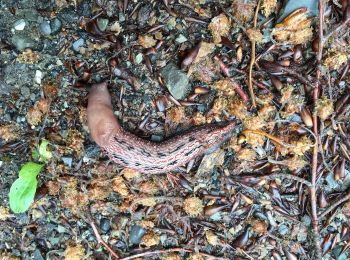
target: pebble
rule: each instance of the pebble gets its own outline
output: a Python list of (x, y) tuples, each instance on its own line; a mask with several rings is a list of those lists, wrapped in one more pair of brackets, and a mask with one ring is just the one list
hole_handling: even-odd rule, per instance
[(51, 245), (54, 246), (58, 244), (61, 240), (59, 237), (49, 237), (49, 239), (48, 239)]
[(50, 22), (51, 30), (51, 34), (55, 34), (59, 32), (60, 31), (62, 27), (62, 23), (60, 19), (56, 18), (54, 19)]
[(58, 225), (56, 229), (59, 233), (63, 233), (66, 232), (66, 228), (64, 226), (60, 225)]
[(152, 141), (156, 142), (160, 142), (164, 139), (163, 136), (159, 135), (152, 135), (151, 138)]
[(302, 220), (302, 221), (306, 226), (310, 226), (312, 222), (311, 218), (307, 215), (304, 215), (301, 220)]
[(69, 167), (73, 166), (72, 165), (72, 161), (74, 160), (70, 157), (62, 157), (62, 160), (65, 165)]
[(36, 260), (44, 260), (44, 258), (43, 258), (39, 249), (36, 249), (33, 254), (33, 258)]
[(126, 247), (126, 246), (125, 242), (121, 240), (117, 240), (115, 244), (114, 245), (119, 249), (125, 249)]
[(142, 237), (145, 235), (146, 231), (145, 229), (140, 226), (136, 225), (133, 225), (131, 228), (130, 232), (129, 241), (130, 244), (137, 245), (141, 242)]
[(44, 215), (43, 212), (39, 210), (34, 208), (33, 210), (32, 208), (31, 215), (33, 220), (36, 220), (41, 218), (45, 216)]
[(102, 218), (100, 221), (100, 226), (101, 230), (107, 233), (109, 231), (111, 227), (110, 220), (106, 218)]
[(92, 12), (92, 5), (89, 0), (83, 0), (78, 2), (80, 2), (80, 3), (78, 7), (78, 13), (82, 16), (88, 17), (91, 16)]
[(21, 20), (17, 20), (14, 24), (14, 29), (20, 31), (24, 30), (24, 29), (26, 25), (26, 21), (23, 19), (19, 19)]
[(288, 227), (286, 225), (282, 224), (278, 227), (278, 230), (281, 235), (288, 235), (286, 234), (290, 233), (290, 231)]
[(108, 25), (109, 21), (110, 20), (106, 19), (100, 18), (102, 19), (98, 19), (97, 22), (98, 27), (101, 31), (105, 31)]
[(27, 48), (36, 49), (36, 42), (32, 39), (29, 37), (25, 35), (19, 35), (15, 34), (17, 35), (12, 36), (11, 40), (12, 44), (16, 47), (17, 50), (21, 51)]
[(135, 60), (136, 63), (139, 64), (142, 62), (143, 58), (143, 57), (142, 53), (140, 53), (136, 55)]
[(35, 83), (39, 84), (40, 86), (43, 76), (43, 75), (42, 71), (38, 70), (36, 70), (34, 78)]
[(165, 81), (167, 87), (172, 96), (173, 96), (177, 99), (184, 99), (186, 96), (189, 90), (189, 81), (187, 75), (182, 71), (174, 64), (170, 63), (164, 67), (161, 71), (161, 73)]
[(149, 20), (152, 10), (153, 9), (151, 4), (146, 4), (142, 6), (141, 7), (138, 12), (138, 17), (137, 17), (139, 26), (143, 26), (146, 25)]
[(28, 87), (24, 86), (22, 86), (20, 90), (22, 96), (27, 97), (30, 95), (30, 89)]
[(180, 44), (186, 42), (188, 40), (184, 35), (180, 34), (175, 40), (176, 42)]
[(74, 51), (79, 52), (81, 47), (84, 45), (84, 39), (81, 38), (77, 40), (73, 43), (72, 47)]
[(52, 32), (50, 24), (48, 21), (45, 20), (41, 23), (40, 23), (39, 27), (41, 32), (45, 35), (50, 35)]

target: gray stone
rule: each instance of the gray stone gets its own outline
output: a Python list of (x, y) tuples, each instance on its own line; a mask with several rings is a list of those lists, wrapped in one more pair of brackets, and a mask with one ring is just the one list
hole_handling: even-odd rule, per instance
[(79, 16), (75, 10), (74, 7), (70, 6), (61, 10), (59, 14), (58, 13), (58, 18), (62, 21), (65, 26), (70, 27), (74, 27), (77, 22), (79, 18)]
[(146, 230), (140, 226), (136, 225), (133, 225), (131, 228), (130, 232), (129, 243), (134, 245), (138, 245), (141, 241), (142, 238), (146, 232)]
[(185, 98), (189, 90), (189, 81), (187, 75), (182, 71), (174, 64), (170, 63), (164, 67), (161, 71), (161, 73), (165, 81), (167, 87), (172, 96), (173, 96), (177, 99), (181, 99)]
[(180, 34), (175, 40), (176, 42), (180, 44), (187, 41), (188, 39), (182, 34)]
[(45, 35), (50, 35), (52, 32), (50, 24), (48, 21), (44, 20), (39, 26), (41, 32)]
[(138, 17), (137, 17), (139, 26), (140, 25), (141, 26), (147, 25), (146, 24), (149, 20), (152, 10), (153, 9), (151, 4), (144, 4), (140, 9), (138, 13)]
[(286, 225), (282, 224), (278, 227), (279, 234), (280, 233), (282, 235), (286, 235), (290, 233), (290, 230), (289, 229)]
[(0, 81), (0, 95), (6, 95), (10, 94), (11, 90), (12, 90), (11, 86), (2, 81)]
[(100, 227), (102, 231), (107, 232), (109, 231), (111, 227), (110, 220), (106, 218), (102, 218), (100, 221)]
[(21, 89), (21, 95), (25, 97), (28, 97), (30, 94), (30, 89), (28, 87), (24, 86), (22, 86)]
[(89, 0), (85, 0), (81, 1), (78, 7), (78, 13), (82, 16), (88, 17), (91, 16), (92, 12), (92, 5)]
[(16, 47), (17, 50), (21, 51), (27, 48), (36, 49), (38, 49), (36, 41), (25, 35), (15, 34), (11, 39), (12, 44)]
[(102, 19), (98, 19), (97, 22), (98, 27), (101, 31), (105, 31), (108, 25), (109, 21), (108, 19), (100, 18)]
[(41, 252), (37, 249), (36, 249), (33, 254), (33, 256), (34, 260), (44, 260), (44, 259), (41, 254)]
[(84, 45), (84, 39), (81, 38), (77, 40), (73, 43), (72, 47), (74, 51), (79, 52), (81, 47)]
[(50, 24), (51, 28), (51, 34), (55, 34), (59, 32), (60, 31), (62, 27), (62, 23), (60, 19), (56, 18), (52, 20)]
[(62, 157), (62, 160), (65, 165), (69, 167), (73, 166), (72, 165), (72, 161), (74, 160), (70, 157)]

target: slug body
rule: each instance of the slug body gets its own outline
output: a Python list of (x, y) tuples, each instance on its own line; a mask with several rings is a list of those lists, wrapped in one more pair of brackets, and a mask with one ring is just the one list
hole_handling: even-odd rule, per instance
[(98, 145), (106, 151), (111, 159), (120, 165), (134, 169), (140, 172), (155, 174), (173, 170), (180, 166), (184, 165), (192, 159), (218, 147), (221, 143), (229, 139), (235, 127), (234, 123), (230, 122), (224, 125), (208, 125), (196, 128), (189, 132), (174, 137), (160, 143), (148, 141), (138, 137), (126, 131), (121, 127), (113, 113), (110, 94), (109, 94), (106, 83), (102, 83), (93, 85), (89, 95), (87, 112), (88, 124), (92, 138)]

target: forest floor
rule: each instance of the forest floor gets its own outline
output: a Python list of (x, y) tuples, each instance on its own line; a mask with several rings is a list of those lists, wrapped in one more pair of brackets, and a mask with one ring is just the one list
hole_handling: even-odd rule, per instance
[[(50, 0), (1, 0), (0, 5), (0, 259), (9, 259), (289, 259), (349, 259), (350, 233), (350, 122), (350, 58), (350, 1), (315, 1), (173, 0)], [(201, 125), (234, 120), (237, 126), (231, 138), (213, 152), (195, 158), (176, 170), (153, 175), (126, 168), (110, 161), (107, 155), (91, 138), (87, 124), (87, 98), (89, 85), (104, 81), (108, 83), (115, 114), (124, 129), (145, 139), (157, 142)], [(46, 141), (48, 145), (37, 185), (33, 201), (24, 213), (16, 213), (10, 207), (10, 189), (24, 163), (38, 161), (43, 151), (37, 148)]]

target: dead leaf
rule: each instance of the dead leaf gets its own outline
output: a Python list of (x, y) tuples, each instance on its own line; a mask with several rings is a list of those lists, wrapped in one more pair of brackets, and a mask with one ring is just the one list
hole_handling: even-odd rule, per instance
[(215, 166), (222, 166), (224, 162), (225, 151), (223, 149), (219, 149), (214, 152), (210, 154), (204, 156), (200, 165), (197, 171), (197, 175), (199, 179), (202, 176), (204, 176), (210, 173)]

